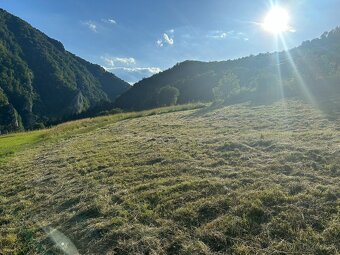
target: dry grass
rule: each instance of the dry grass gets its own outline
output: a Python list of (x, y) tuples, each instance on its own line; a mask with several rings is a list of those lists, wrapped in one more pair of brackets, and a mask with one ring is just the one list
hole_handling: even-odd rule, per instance
[(320, 112), (301, 102), (290, 102), (265, 106), (251, 107), (247, 105), (238, 105), (217, 109), (202, 109), (173, 112), (169, 110), (135, 113), (129, 116), (112, 116), (69, 123), (45, 131), (43, 138), (33, 146), (26, 145), (15, 150), (0, 166), (0, 254), (62, 254), (68, 236), (76, 247), (68, 247), (69, 254), (75, 254), (77, 249), (82, 254), (296, 254), (339, 254), (340, 235), (339, 191), (340, 175), (340, 134), (337, 121), (328, 121)]

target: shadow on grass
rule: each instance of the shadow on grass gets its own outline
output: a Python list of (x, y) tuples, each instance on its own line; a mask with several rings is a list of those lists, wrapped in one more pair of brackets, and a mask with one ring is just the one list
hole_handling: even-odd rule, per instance
[(273, 104), (280, 100), (264, 100), (260, 101), (247, 99), (241, 98), (234, 98), (236, 99), (221, 101), (215, 101), (213, 102), (208, 106), (198, 110), (188, 116), (189, 118), (194, 117), (200, 117), (205, 115), (216, 110), (226, 107), (240, 104), (245, 105), (251, 107), (261, 106), (265, 106)]
[(340, 95), (336, 95), (338, 96), (335, 96), (326, 100), (320, 101), (318, 107), (321, 112), (326, 116), (328, 120), (333, 121), (339, 121), (340, 119)]
[(201, 117), (214, 111), (225, 107), (242, 104), (242, 105), (250, 107), (268, 106), (273, 105), (277, 103), (281, 103), (286, 104), (291, 100), (296, 101), (302, 101), (307, 104), (309, 104), (321, 112), (325, 118), (326, 118), (330, 121), (340, 121), (340, 95), (334, 95), (326, 100), (316, 98), (316, 102), (310, 102), (308, 99), (300, 97), (270, 98), (258, 98), (254, 99), (248, 98), (238, 98), (231, 100), (221, 101), (217, 101), (213, 102), (209, 105), (198, 110), (188, 116), (188, 118)]
[(223, 102), (214, 102), (209, 105), (205, 107), (199, 109), (192, 113), (193, 114), (188, 115), (188, 118), (204, 116), (204, 115), (220, 108), (222, 108), (224, 107)]

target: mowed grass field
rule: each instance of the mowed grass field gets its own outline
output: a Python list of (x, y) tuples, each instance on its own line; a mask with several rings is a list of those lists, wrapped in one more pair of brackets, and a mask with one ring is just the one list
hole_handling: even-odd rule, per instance
[(265, 106), (237, 105), (226, 107), (207, 107), (198, 109), (194, 106), (167, 108), (138, 113), (127, 113), (66, 123), (50, 129), (0, 137), (0, 254), (212, 254), (317, 254), (324, 255), (340, 253), (340, 122), (335, 119), (329, 120), (318, 110), (302, 102), (288, 101)]

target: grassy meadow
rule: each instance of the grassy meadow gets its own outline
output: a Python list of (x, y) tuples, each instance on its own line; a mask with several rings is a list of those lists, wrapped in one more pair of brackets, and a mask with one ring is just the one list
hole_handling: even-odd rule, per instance
[(134, 113), (126, 113), (65, 123), (49, 129), (9, 135), (0, 137), (0, 254), (203, 254), (234, 254), (238, 255), (263, 254), (307, 254), (334, 255), (340, 253), (340, 120), (326, 118), (322, 112), (300, 101), (289, 101), (263, 106), (243, 104), (224, 107), (196, 105), (179, 106)]

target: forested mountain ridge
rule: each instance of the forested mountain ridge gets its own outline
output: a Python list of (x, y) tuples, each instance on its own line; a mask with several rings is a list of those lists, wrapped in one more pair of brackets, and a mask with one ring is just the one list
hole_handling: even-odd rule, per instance
[(58, 120), (63, 120), (65, 117), (83, 112), (104, 102), (111, 102), (130, 87), (130, 85), (97, 65), (92, 64), (65, 50), (61, 42), (50, 38), (21, 19), (10, 14), (4, 10), (0, 9), (0, 131), (3, 132), (27, 129)]
[[(185, 103), (197, 101), (209, 101), (221, 97), (230, 102), (250, 101), (259, 102), (275, 100), (282, 97), (289, 97), (293, 96), (306, 97), (312, 100), (325, 100), (328, 96), (339, 97), (340, 91), (340, 27), (323, 34), (320, 38), (305, 42), (300, 46), (288, 51), (261, 54), (228, 61), (214, 62), (187, 61), (177, 64), (172, 68), (141, 81), (136, 84), (116, 100), (116, 106), (121, 108), (138, 110), (162, 106), (163, 102), (159, 98), (159, 91), (164, 87), (173, 87), (178, 90), (177, 103)], [(220, 91), (224, 95), (219, 95)]]

